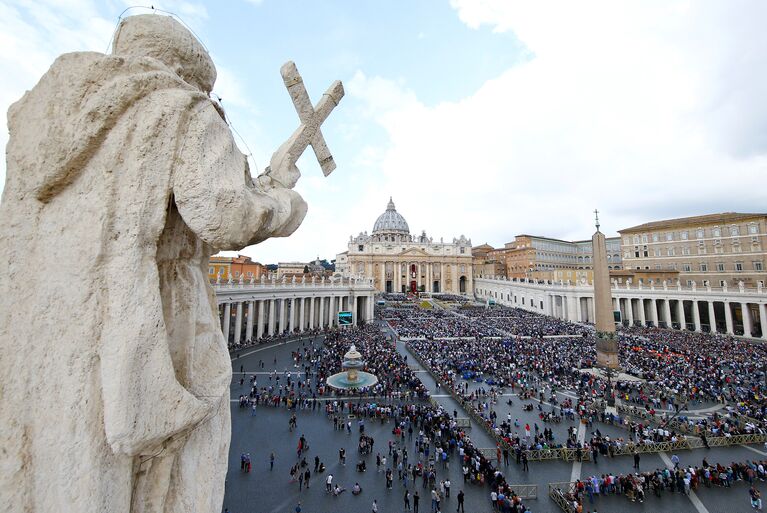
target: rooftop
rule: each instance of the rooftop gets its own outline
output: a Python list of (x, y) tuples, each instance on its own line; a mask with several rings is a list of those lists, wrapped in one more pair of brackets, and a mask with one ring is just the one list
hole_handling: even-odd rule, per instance
[(726, 212), (664, 220), (649, 222), (621, 230), (617, 230), (621, 233), (640, 231), (647, 231), (687, 226), (692, 225), (715, 224), (724, 224), (762, 217), (767, 217), (767, 213), (747, 213)]

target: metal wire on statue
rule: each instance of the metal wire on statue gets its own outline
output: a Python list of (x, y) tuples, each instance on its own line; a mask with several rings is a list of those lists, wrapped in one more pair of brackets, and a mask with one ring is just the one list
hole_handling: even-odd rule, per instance
[[(115, 37), (119, 29), (120, 24), (125, 14), (130, 11), (136, 9), (140, 9), (147, 10), (152, 13), (160, 13), (172, 17), (184, 26), (195, 38), (202, 46), (206, 52), (210, 53), (207, 47), (202, 40), (186, 22), (179, 16), (176, 13), (151, 6), (134, 5), (126, 8), (119, 15), (111, 38), (104, 53), (108, 54), (110, 50), (113, 46)], [(236, 128), (228, 114), (224, 111), (224, 120), (245, 148), (247, 150), (246, 157), (251, 161), (256, 172), (257, 177), (260, 173), (259, 167), (249, 146), (243, 137)], [(219, 104), (223, 104), (223, 99), (212, 91), (209, 96), (214, 97)]]

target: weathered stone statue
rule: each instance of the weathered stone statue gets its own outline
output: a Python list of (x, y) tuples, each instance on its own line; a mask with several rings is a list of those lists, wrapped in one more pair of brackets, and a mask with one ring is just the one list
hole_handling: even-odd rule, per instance
[[(302, 135), (310, 140), (301, 147), (294, 136), (276, 152), (271, 167), (253, 183), (245, 156), (236, 147), (220, 106), (208, 98), (217, 74), (209, 54), (188, 30), (168, 16), (146, 15), (123, 19), (109, 55), (88, 52), (68, 53), (58, 58), (36, 86), (10, 108), (8, 115), (7, 177), (0, 210), (0, 501), (4, 512), (212, 512), (221, 511), (230, 437), (229, 391), (231, 363), (219, 324), (216, 303), (207, 275), (209, 254), (220, 249), (237, 249), (271, 238), (290, 235), (300, 224), (308, 207), (293, 188), (300, 174), (294, 163), (307, 144), (317, 143), (316, 126)], [(56, 273), (29, 272), (50, 267), (55, 261)]]

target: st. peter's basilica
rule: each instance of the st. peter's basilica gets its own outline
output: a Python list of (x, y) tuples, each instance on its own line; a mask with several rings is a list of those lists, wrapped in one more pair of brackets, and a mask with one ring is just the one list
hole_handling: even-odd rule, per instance
[(411, 235), (407, 221), (396, 209), (391, 197), (386, 210), (379, 216), (370, 235), (366, 231), (350, 237), (347, 251), (336, 255), (336, 271), (346, 277), (359, 276), (373, 278), (376, 289), (382, 292), (422, 292), (466, 294), (473, 290), (472, 275), (472, 253), (471, 240), (462, 235), (449, 242), (435, 241), (423, 231), (420, 235)]

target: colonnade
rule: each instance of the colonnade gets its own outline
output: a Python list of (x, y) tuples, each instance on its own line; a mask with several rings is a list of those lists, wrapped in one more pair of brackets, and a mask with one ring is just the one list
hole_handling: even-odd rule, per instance
[(375, 291), (370, 280), (347, 280), (339, 283), (288, 284), (284, 283), (238, 284), (214, 285), (218, 305), (222, 331), (228, 342), (241, 343), (288, 333), (299, 333), (311, 330), (340, 326), (339, 312), (351, 312), (351, 325), (373, 320), (374, 296)]
[[(747, 289), (742, 286), (734, 289), (708, 287), (704, 289), (676, 287), (665, 285), (661, 288), (613, 284), (611, 291), (613, 304), (613, 311), (617, 313), (617, 320), (627, 326), (651, 326), (699, 332), (717, 332), (767, 340), (767, 290), (761, 287)], [(475, 295), (479, 300), (492, 299), (501, 304), (512, 306), (576, 322), (595, 322), (593, 287), (589, 285), (572, 285), (561, 283), (544, 283), (529, 281), (513, 281), (491, 278), (475, 278)]]

